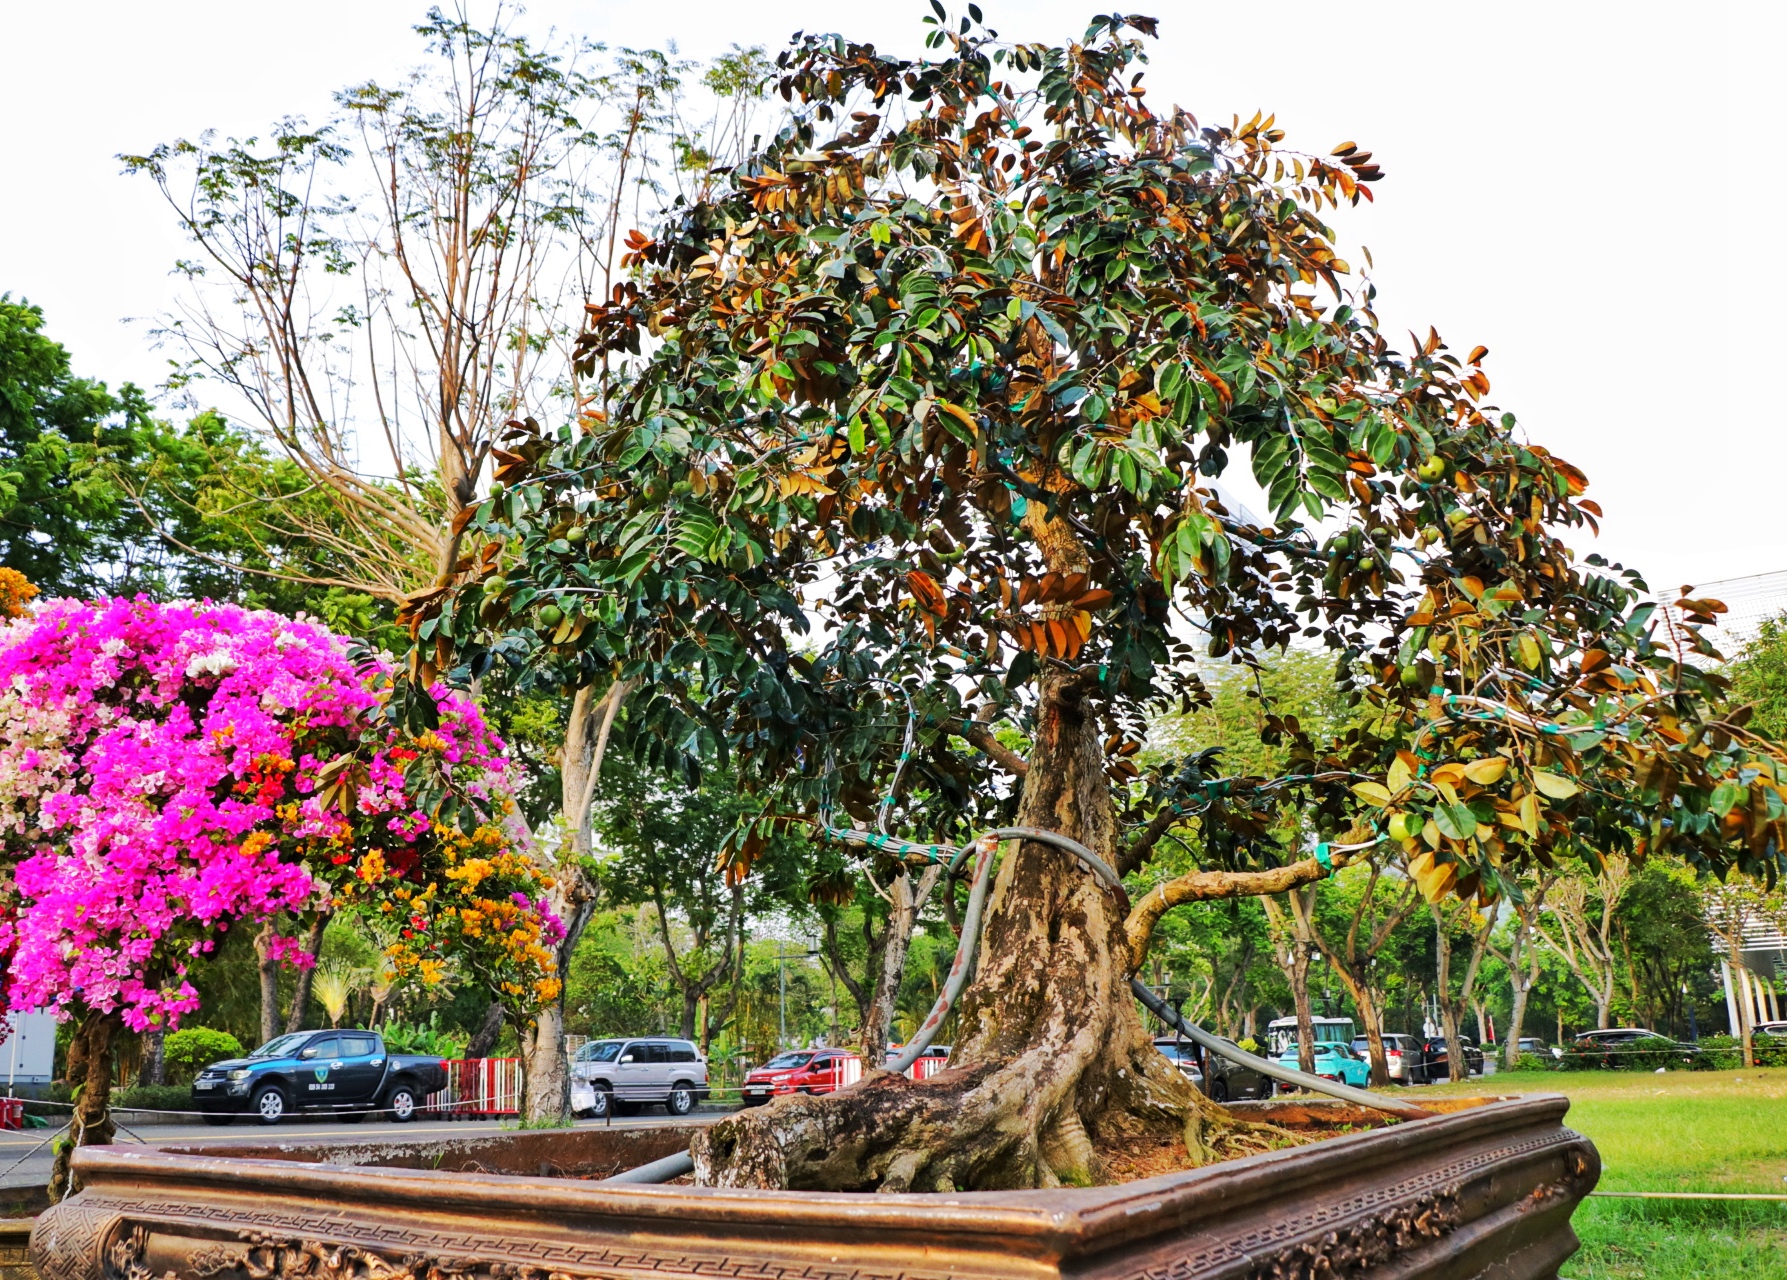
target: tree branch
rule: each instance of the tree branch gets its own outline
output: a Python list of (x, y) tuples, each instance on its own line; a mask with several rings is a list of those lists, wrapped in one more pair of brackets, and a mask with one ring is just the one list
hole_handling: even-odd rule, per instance
[[(1256, 872), (1194, 871), (1155, 886), (1132, 909), (1125, 923), (1132, 974), (1140, 967), (1156, 924), (1167, 911), (1189, 902), (1210, 901), (1242, 897), (1262, 897), (1282, 893), (1325, 878), (1330, 870), (1312, 857), (1282, 867)], [(1345, 864), (1345, 855), (1333, 855), (1336, 868)]]
[(1021, 778), (1027, 775), (1029, 766), (1024, 757), (1000, 743), (990, 729), (980, 722), (973, 720), (952, 720), (948, 726), (948, 731), (966, 741), (1014, 775)]

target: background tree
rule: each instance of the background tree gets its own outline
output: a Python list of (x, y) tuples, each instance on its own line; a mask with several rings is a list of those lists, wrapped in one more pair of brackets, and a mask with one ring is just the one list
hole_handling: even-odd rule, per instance
[(1551, 887), (1535, 923), (1537, 941), (1551, 951), (1577, 979), (1593, 1003), (1597, 1028), (1607, 1028), (1618, 981), (1618, 960), (1616, 952), (1616, 914), (1632, 879), (1629, 860), (1613, 855), (1592, 873), (1579, 872), (1560, 876)]
[(1556, 876), (1542, 871), (1510, 904), (1511, 912), (1502, 949), (1497, 948), (1492, 936), (1489, 954), (1505, 966), (1510, 989), (1510, 1011), (1504, 1036), (1504, 1066), (1511, 1071), (1517, 1067), (1530, 995), (1539, 978), (1543, 949), (1539, 934), (1539, 917)]
[[(640, 681), (632, 710), (664, 756), (730, 752), (761, 815), (739, 830), (732, 865), (745, 873), (775, 830), (796, 822), (860, 848), (880, 797), (894, 793), (905, 858), (1011, 820), (1067, 834), (1133, 873), (1166, 835), (1196, 817), (1198, 866), (1127, 903), (1053, 848), (1027, 841), (1000, 860), (950, 1070), (919, 1084), (892, 1078), (723, 1120), (695, 1142), (698, 1175), (717, 1183), (890, 1190), (1040, 1185), (1097, 1178), (1100, 1146), (1149, 1131), (1191, 1140), (1190, 1159), (1250, 1141), (1155, 1054), (1127, 991), (1161, 915), (1186, 902), (1282, 892), (1319, 880), (1363, 847), (1400, 845), (1425, 893), (1495, 896), (1532, 860), (1668, 848), (1705, 865), (1776, 865), (1787, 807), (1774, 746), (1722, 711), (1722, 680), (1703, 668), (1716, 601), (1644, 604), (1637, 575), (1571, 559), (1560, 535), (1596, 519), (1579, 471), (1516, 435), (1512, 418), (1487, 409), (1481, 350), (1459, 360), (1432, 334), (1399, 352), (1377, 331), (1368, 288), (1349, 291), (1321, 210), (1366, 191), (1379, 172), (1351, 143), (1324, 157), (1287, 150), (1269, 119), (1216, 127), (1148, 109), (1136, 75), (1151, 21), (1099, 17), (1073, 45), (1009, 45), (970, 16), (932, 31), (933, 57), (905, 60), (835, 37), (800, 37), (778, 62), (795, 121), (711, 191), (628, 241), (636, 276), (592, 308), (584, 368), (610, 377), (603, 416), (508, 437), (504, 487), (470, 519), (490, 565), (416, 610), (428, 644), (454, 647), (475, 674), (508, 654), (552, 679), (597, 661)], [(1135, 763), (1150, 712), (1207, 698), (1189, 637), (1236, 666), (1304, 635), (1333, 651), (1349, 724), (1332, 736), (1269, 709), (1267, 727), (1291, 763), (1270, 775), (1222, 774), (1202, 755), (1149, 770)], [(1204, 483), (1244, 457), (1270, 499), (1270, 523), (1242, 518)]]
[[(1436, 959), (1435, 994), (1447, 1048), (1449, 1077), (1454, 1083), (1468, 1078), (1468, 1067), (1459, 1032), (1464, 1010), (1475, 1006), (1475, 994), (1496, 921), (1494, 913), (1472, 910), (1469, 905), (1451, 900), (1427, 903), (1432, 924)], [(1465, 945), (1463, 973), (1455, 974), (1454, 955), (1459, 944)], [(1482, 1025), (1478, 1025), (1478, 1044), (1485, 1044)]]
[(0, 565), (18, 572), (51, 597), (99, 594), (133, 578), (131, 530), (141, 531), (133, 509), (106, 479), (107, 464), (141, 462), (142, 434), (148, 423), (148, 405), (136, 388), (127, 384), (115, 395), (104, 383), (75, 376), (67, 350), (45, 334), (42, 310), (0, 293)]
[(607, 856), (599, 873), (605, 902), (646, 907), (662, 950), (666, 975), (681, 1000), (676, 1033), (700, 1041), (705, 1052), (713, 1033), (729, 1021), (743, 971), (748, 920), (775, 898), (779, 877), (765, 874), (750, 883), (729, 873), (721, 854), (747, 804), (725, 771), (707, 771), (700, 786), (690, 786), (624, 759), (611, 756), (596, 808), (595, 827)]
[[(262, 477), (229, 472), (248, 492), (230, 509), (252, 512), (259, 523), (251, 556), (193, 542), (171, 518), (160, 521), (160, 535), (229, 574), (252, 573), (395, 608), (464, 572), (459, 543), (504, 422), (579, 411), (587, 397), (569, 354), (586, 298), (614, 282), (620, 220), (642, 200), (706, 181), (706, 169), (748, 136), (765, 68), (760, 51), (735, 49), (705, 70), (702, 102), (692, 104), (683, 80), (698, 67), (652, 50), (608, 51), (573, 40), (529, 41), (504, 7), (482, 28), (459, 6), (433, 10), (418, 27), (429, 61), (400, 83), (368, 82), (337, 94), (338, 115), (321, 126), (282, 120), (265, 138), (180, 140), (123, 159), (158, 185), (196, 252), (182, 267), (189, 289), (158, 335), (182, 355), (175, 387), (212, 396), (276, 447), (287, 466)], [(559, 732), (540, 791), (558, 783), (555, 822), (538, 821), (541, 855), (552, 862), (555, 908), (566, 924), (561, 980), (595, 899), (588, 876), (588, 811), (609, 729), (628, 688), (595, 663), (553, 687), (549, 717)], [(530, 1118), (565, 1115), (567, 1087), (560, 1008), (536, 1020), (525, 1045)], [(419, 653), (415, 673), (432, 682), (432, 659)]]
[(1296, 894), (1288, 895), (1292, 910), (1304, 913), (1309, 935), (1321, 950), (1356, 1006), (1367, 1041), (1372, 1083), (1380, 1088), (1391, 1083), (1382, 1039), (1385, 985), (1389, 975), (1378, 959), (1392, 935), (1419, 906), (1422, 898), (1414, 881), (1393, 874), (1375, 858), (1362, 865), (1345, 870), (1331, 885), (1316, 893), (1306, 906)]

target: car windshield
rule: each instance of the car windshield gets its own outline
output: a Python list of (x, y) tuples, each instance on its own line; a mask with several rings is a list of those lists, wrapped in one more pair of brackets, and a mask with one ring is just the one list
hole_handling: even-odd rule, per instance
[(283, 1057), (295, 1054), (307, 1041), (312, 1033), (303, 1032), (279, 1036), (256, 1049), (248, 1056), (255, 1059)]
[(576, 1057), (578, 1061), (589, 1062), (614, 1062), (619, 1053), (624, 1041), (616, 1040), (607, 1040), (584, 1045), (578, 1051)]
[(764, 1069), (788, 1069), (804, 1066), (810, 1061), (813, 1055), (809, 1053), (792, 1052), (779, 1055), (764, 1064)]
[(1180, 1045), (1170, 1041), (1156, 1043), (1157, 1049), (1167, 1057), (1175, 1059), (1186, 1059), (1192, 1057), (1189, 1047)]

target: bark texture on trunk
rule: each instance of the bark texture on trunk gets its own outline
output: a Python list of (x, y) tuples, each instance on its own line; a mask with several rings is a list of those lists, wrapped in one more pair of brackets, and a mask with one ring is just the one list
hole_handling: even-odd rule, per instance
[(874, 987), (866, 1006), (860, 1037), (860, 1049), (866, 1063), (879, 1065), (890, 1040), (898, 995), (904, 976), (913, 932), (919, 915), (940, 877), (941, 868), (933, 865), (920, 873), (896, 875), (888, 888), (889, 916), (884, 926), (883, 939), (874, 976)]
[(260, 1013), (261, 1044), (268, 1043), (279, 1034), (278, 961), (272, 947), (278, 935), (273, 922), (269, 920), (255, 938), (261, 1004)]
[[(1208, 1153), (1210, 1134), (1226, 1121), (1151, 1044), (1127, 987), (1133, 966), (1124, 927), (1129, 904), (1102, 886), (1070, 856), (1046, 846), (1024, 843), (1008, 854), (995, 873), (975, 976), (964, 996), (951, 1068), (921, 1083), (882, 1073), (849, 1090), (823, 1097), (792, 1096), (724, 1120), (702, 1132), (693, 1144), (697, 1181), (710, 1185), (839, 1190), (945, 1191), (1086, 1185), (1103, 1177), (1099, 1147), (1181, 1140), (1196, 1159)], [(1054, 670), (1043, 677), (1035, 749), (1026, 775), (1018, 822), (1070, 835), (1109, 859), (1117, 827), (1095, 717), (1076, 676)]]
[(505, 1007), (500, 1000), (492, 999), (479, 1026), (468, 1042), (465, 1052), (466, 1058), (482, 1058), (491, 1056), (500, 1038), (505, 1019)]
[(540, 1011), (532, 1027), (523, 1029), (520, 1037), (524, 1074), (524, 1114), (533, 1124), (569, 1121), (569, 1064), (564, 1048), (565, 997), (573, 954), (596, 906), (596, 887), (581, 866), (591, 847), (590, 816), (605, 753), (616, 718), (633, 685), (617, 679), (600, 699), (592, 686), (581, 686), (574, 697), (561, 757), (561, 807), (568, 839), (553, 870), (556, 884), (547, 901), (564, 924), (565, 934), (555, 951), (561, 992), (551, 1007)]
[[(116, 1132), (108, 1105), (113, 1083), (113, 1048), (121, 1022), (117, 1014), (90, 1012), (84, 1017), (73, 1038), (69, 1054), (69, 1083), (78, 1086), (66, 1140), (56, 1146), (48, 1193), (53, 1204), (81, 1189), (71, 1167), (73, 1150), (78, 1146), (110, 1144)], [(82, 1076), (75, 1078), (77, 1067)]]
[(304, 953), (309, 959), (309, 963), (298, 967), (295, 977), (293, 998), (284, 1029), (288, 1034), (304, 1029), (313, 982), (316, 960), (319, 955), (325, 930), (330, 917), (329, 913), (319, 912), (311, 922), (304, 945)]

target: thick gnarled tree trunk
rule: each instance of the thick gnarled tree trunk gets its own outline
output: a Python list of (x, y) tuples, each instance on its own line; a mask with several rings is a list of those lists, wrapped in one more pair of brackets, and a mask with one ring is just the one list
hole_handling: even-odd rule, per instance
[(89, 1012), (82, 1020), (71, 1041), (68, 1056), (68, 1083), (78, 1087), (66, 1140), (56, 1145), (48, 1191), (53, 1204), (81, 1188), (71, 1169), (73, 1150), (80, 1146), (110, 1144), (116, 1130), (109, 1108), (113, 1079), (113, 1046), (122, 1021), (116, 1013)]
[[(977, 971), (960, 1008), (961, 1030), (949, 1069), (921, 1083), (882, 1073), (854, 1089), (823, 1097), (793, 1096), (722, 1121), (696, 1137), (697, 1180), (714, 1185), (842, 1190), (937, 1191), (1083, 1185), (1105, 1177), (1099, 1150), (1106, 1145), (1169, 1141), (1203, 1153), (1206, 1121), (1218, 1114), (1148, 1039), (1127, 987), (1133, 965), (1124, 928), (1129, 905), (1065, 853), (1027, 842), (1004, 858), (992, 886)], [(1051, 672), (1043, 678), (1036, 742), (1026, 779), (1018, 821), (1073, 837), (1109, 859), (1117, 827), (1087, 685), (1071, 673)]]

